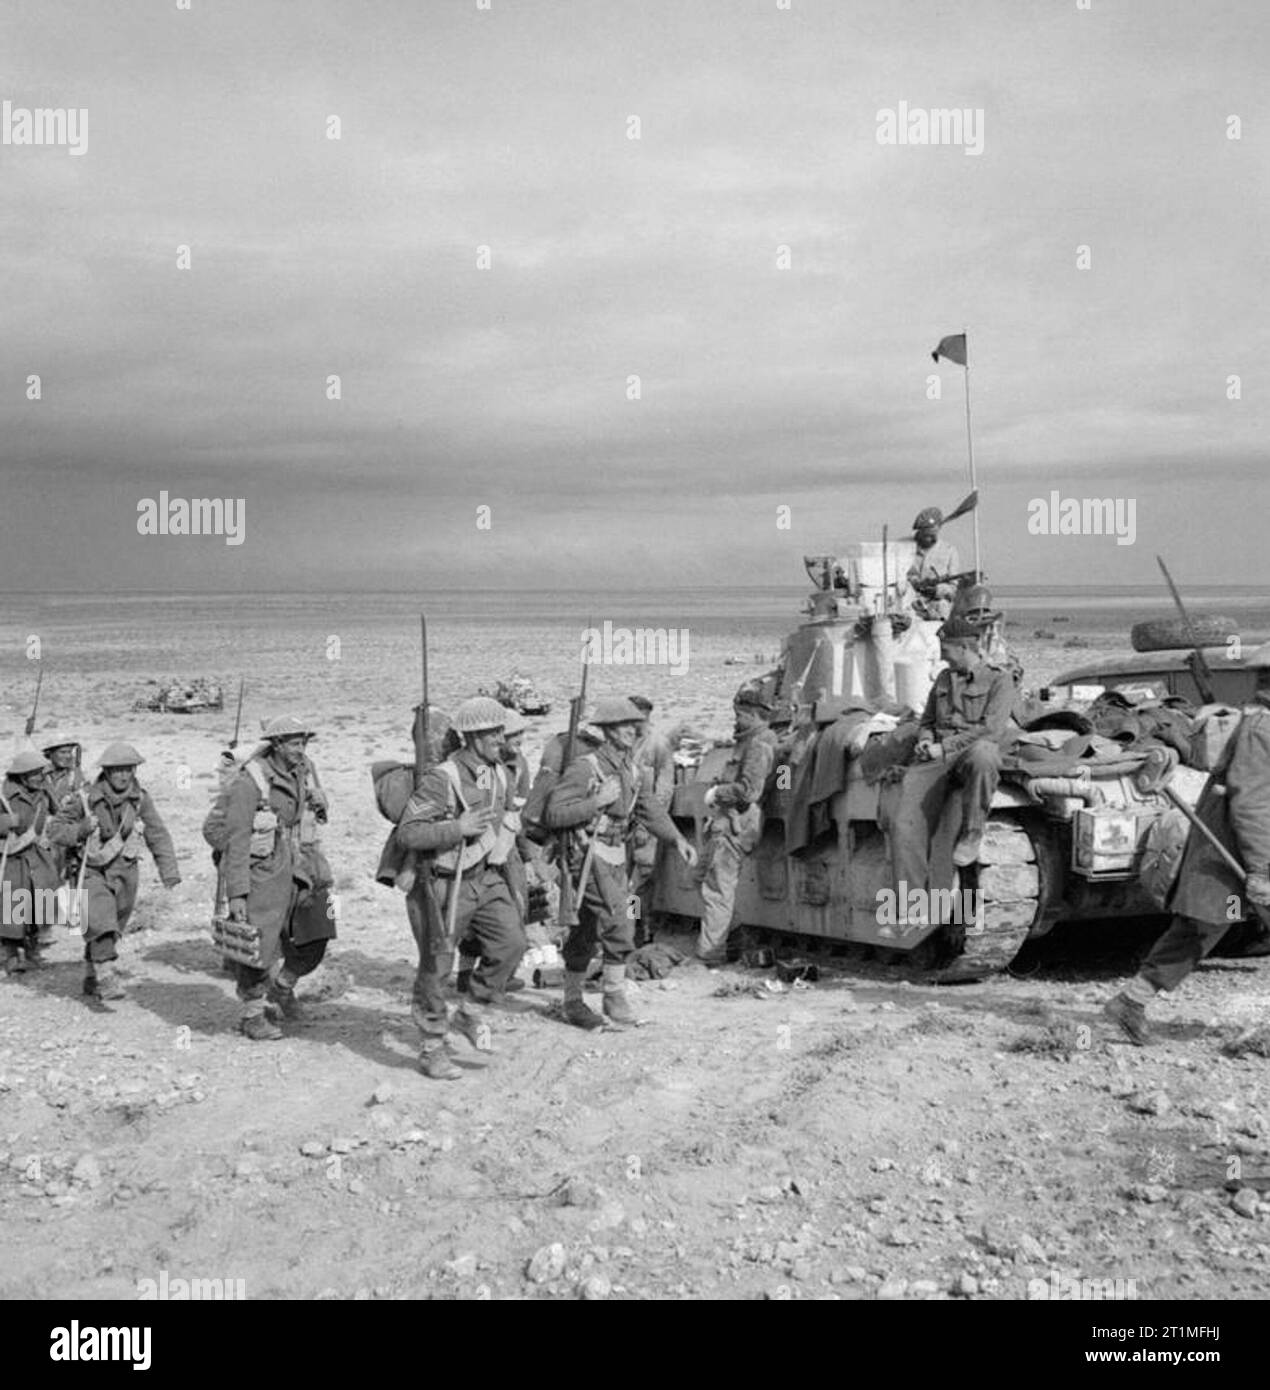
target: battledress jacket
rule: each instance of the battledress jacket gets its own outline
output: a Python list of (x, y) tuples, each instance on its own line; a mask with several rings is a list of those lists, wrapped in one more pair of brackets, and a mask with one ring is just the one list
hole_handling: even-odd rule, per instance
[[(1264, 875), (1270, 872), (1270, 709), (1260, 703), (1246, 711), (1223, 756), (1205, 786), (1194, 809), (1198, 817), (1248, 872)], [(1193, 828), (1186, 843), (1170, 905), (1173, 912), (1211, 925), (1238, 920), (1227, 911), (1228, 901), (1235, 898), (1241, 916), (1251, 916), (1238, 876), (1201, 832)]]
[[(609, 836), (614, 842), (629, 839), (637, 825), (644, 825), (658, 840), (676, 844), (680, 835), (665, 807), (656, 799), (650, 778), (622, 751), (606, 743), (593, 753), (601, 778), (614, 777), (619, 780), (621, 789), (617, 799), (604, 810), (610, 826)], [(563, 774), (548, 798), (544, 819), (552, 830), (571, 829), (588, 825), (600, 815), (593, 784), (595, 780), (590, 758), (581, 757), (574, 760)]]
[(919, 739), (930, 739), (941, 744), (945, 760), (951, 761), (982, 737), (999, 743), (1006, 733), (1015, 699), (1016, 688), (1010, 672), (986, 661), (981, 661), (967, 674), (947, 668), (939, 673), (931, 690), (920, 722)]
[[(82, 803), (76, 800), (76, 811), (68, 804), (65, 812), (60, 811), (48, 821), (48, 837), (53, 844), (72, 848), (86, 841), (94, 828), (99, 829), (102, 843), (107, 843), (121, 830), (142, 822), (144, 843), (152, 855), (164, 887), (172, 887), (182, 881), (172, 839), (150, 795), (135, 779), (124, 793), (116, 793), (103, 776), (89, 785), (84, 794), (88, 805), (88, 816), (82, 815)], [(126, 848), (105, 865), (87, 867), (86, 876), (98, 875), (112, 891), (123, 886), (125, 880), (136, 880), (136, 854)]]
[[(252, 856), (253, 824), (262, 796), (250, 772), (244, 766), (231, 783), (226, 811), (227, 843), (219, 865), (226, 899), (245, 898), (247, 920), (264, 934), (281, 933), (299, 904), (296, 889), (303, 898), (331, 885), (333, 875), (325, 858), (316, 846), (300, 847), (299, 828), (307, 797), (306, 789), (313, 786), (311, 765), (306, 758), (294, 774), (268, 755), (253, 759), (263, 771), (269, 788), (267, 803), (279, 820), (271, 852), (262, 856)], [(306, 930), (292, 936), (313, 939), (333, 934), (306, 920)]]
[[(46, 837), (47, 826), (55, 808), (45, 788), (30, 788), (6, 779), (1, 792), (10, 809), (7, 813), (0, 804), (0, 831), (7, 835), (11, 847), (5, 863), (3, 879), (10, 886), (11, 902), (20, 901), (11, 895), (56, 889), (60, 881), (56, 851), (50, 847)], [(4, 922), (0, 906), (0, 936), (21, 937), (25, 929), (16, 910), (11, 915), (16, 919), (12, 925)], [(26, 927), (35, 923), (34, 900), (27, 902), (24, 911)]]

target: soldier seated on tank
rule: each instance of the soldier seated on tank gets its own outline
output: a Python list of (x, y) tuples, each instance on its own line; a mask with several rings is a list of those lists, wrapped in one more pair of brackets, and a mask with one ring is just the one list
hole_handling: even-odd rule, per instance
[(949, 619), (940, 631), (941, 654), (948, 667), (937, 676), (920, 720), (914, 755), (917, 761), (906, 769), (897, 808), (890, 827), (894, 877), (908, 889), (936, 887), (929, 882), (931, 846), (950, 796), (958, 794), (961, 800), (958, 834), (952, 857), (954, 866), (965, 867), (977, 862), (982, 834), (1000, 775), (1002, 740), (1006, 733), (1015, 697), (1015, 683), (1009, 671), (984, 657), (980, 629), (963, 619)]

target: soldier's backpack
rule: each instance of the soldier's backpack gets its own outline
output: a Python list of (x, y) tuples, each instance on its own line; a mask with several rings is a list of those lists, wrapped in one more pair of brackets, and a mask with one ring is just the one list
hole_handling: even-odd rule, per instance
[[(204, 839), (217, 854), (223, 853), (228, 843), (229, 833), (227, 814), (231, 788), (238, 781), (236, 777), (223, 782), (203, 823), (202, 832)], [(268, 807), (269, 784), (264, 771), (254, 757), (244, 765), (243, 769), (256, 784), (259, 794), (258, 809)]]
[(381, 760), (373, 763), (370, 770), (376, 803), (381, 815), (395, 826), (403, 815), (414, 789), (415, 765), (393, 760)]

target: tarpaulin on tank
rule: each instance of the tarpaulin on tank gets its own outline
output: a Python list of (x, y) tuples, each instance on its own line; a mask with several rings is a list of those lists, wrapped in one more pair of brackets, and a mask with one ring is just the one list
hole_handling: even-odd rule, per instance
[(787, 854), (799, 853), (829, 828), (829, 801), (845, 789), (850, 751), (849, 747), (852, 734), (872, 716), (868, 708), (856, 708), (846, 712), (833, 723), (821, 730), (796, 772), (787, 805), (785, 823), (785, 846)]

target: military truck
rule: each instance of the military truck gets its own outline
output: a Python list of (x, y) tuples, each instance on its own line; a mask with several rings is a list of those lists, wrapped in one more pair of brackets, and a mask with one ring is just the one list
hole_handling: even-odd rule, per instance
[[(765, 826), (760, 844), (743, 865), (735, 912), (738, 925), (832, 942), (856, 942), (908, 952), (940, 981), (975, 981), (1007, 966), (1025, 943), (1065, 921), (1155, 916), (1162, 909), (1137, 880), (1149, 832), (1162, 817), (1179, 815), (1161, 790), (1165, 784), (1192, 806), (1207, 776), (1164, 748), (1135, 750), (1070, 742), (1077, 721), (1057, 701), (1027, 734), (1001, 777), (977, 864), (955, 872), (948, 856), (947, 896), (919, 894), (923, 910), (912, 913), (893, 875), (885, 825), (898, 797), (899, 757), (888, 774), (875, 753), (903, 748), (905, 721), (879, 712), (897, 705), (920, 711), (939, 664), (938, 623), (927, 624), (907, 610), (901, 576), (910, 558), (901, 542), (882, 557), (874, 547), (853, 547), (844, 566), (833, 557), (808, 557), (807, 568), (816, 586), (805, 608), (806, 620), (787, 638), (779, 667), (759, 681), (773, 706), (781, 748), (764, 799)], [(729, 749), (712, 749), (677, 788), (670, 812), (686, 835), (702, 833), (705, 791), (719, 776)], [(703, 911), (696, 881), (677, 855), (664, 856), (656, 905), (666, 912), (697, 920)], [(951, 801), (934, 845), (949, 844), (957, 832), (955, 802)], [(1143, 657), (1151, 671), (1179, 676), (1174, 654)], [(798, 799), (810, 782), (829, 794), (811, 807)], [(1068, 686), (1081, 683), (1095, 667), (1065, 673)]]

